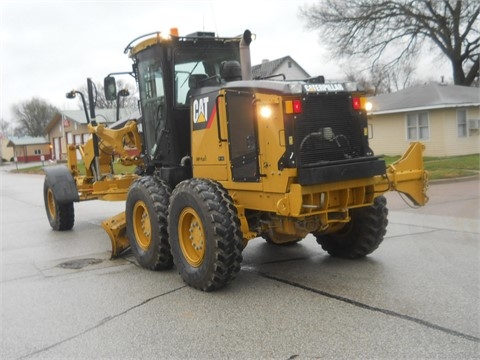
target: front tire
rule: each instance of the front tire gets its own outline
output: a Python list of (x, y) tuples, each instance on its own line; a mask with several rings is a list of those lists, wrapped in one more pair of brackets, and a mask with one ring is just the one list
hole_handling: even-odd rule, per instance
[(212, 291), (222, 288), (234, 279), (240, 270), (240, 265), (242, 261), (243, 239), (236, 209), (231, 198), (226, 190), (219, 184), (213, 181), (202, 179), (190, 179), (182, 182), (175, 188), (172, 194), (168, 218), (171, 249), (175, 264), (183, 280), (189, 285), (203, 291)]
[(136, 259), (141, 266), (151, 270), (163, 270), (172, 268), (173, 261), (168, 240), (167, 223), (167, 217), (169, 201), (171, 190), (167, 183), (162, 180), (157, 180), (150, 176), (146, 176), (134, 182), (129, 190), (126, 203), (126, 227), (127, 235), (133, 253)]
[(386, 204), (386, 198), (383, 196), (378, 196), (374, 201), (373, 206), (352, 209), (350, 214), (351, 220), (345, 226), (335, 233), (323, 235), (315, 234), (317, 241), (322, 247), (326, 251), (332, 256), (336, 257), (353, 259), (363, 257), (371, 253), (378, 248), (384, 237), (388, 223), (388, 210)]
[(52, 229), (58, 231), (62, 231), (71, 230), (74, 225), (74, 206), (73, 201), (61, 204), (56, 200), (53, 190), (50, 183), (47, 178), (45, 178), (43, 191), (44, 195), (44, 202), (48, 220)]

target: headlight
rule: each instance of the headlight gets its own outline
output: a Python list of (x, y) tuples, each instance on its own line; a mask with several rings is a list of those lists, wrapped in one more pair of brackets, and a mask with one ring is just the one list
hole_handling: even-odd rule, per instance
[(265, 119), (269, 119), (270, 118), (272, 114), (272, 110), (270, 106), (268, 105), (264, 105), (260, 107), (260, 116)]

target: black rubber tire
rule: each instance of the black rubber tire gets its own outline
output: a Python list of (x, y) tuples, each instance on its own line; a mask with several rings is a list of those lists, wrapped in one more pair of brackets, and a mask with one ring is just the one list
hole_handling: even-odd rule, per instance
[(236, 209), (231, 198), (226, 190), (219, 184), (213, 181), (204, 179), (188, 179), (177, 185), (172, 194), (169, 210), (168, 224), (169, 224), (170, 243), (175, 264), (184, 282), (193, 287), (205, 291), (211, 291), (219, 289), (231, 282), (237, 275), (240, 270), (242, 260), (243, 238)]
[(60, 231), (64, 231), (73, 229), (75, 216), (74, 215), (74, 206), (73, 202), (74, 201), (62, 204), (59, 204), (56, 199), (52, 188), (47, 178), (45, 178), (43, 191), (45, 208), (48, 220), (53, 230)]
[(388, 223), (388, 211), (386, 203), (386, 197), (380, 196), (374, 200), (373, 206), (352, 209), (350, 213), (351, 221), (347, 224), (339, 231), (331, 234), (321, 235), (315, 234), (317, 241), (322, 247), (326, 251), (332, 256), (342, 258), (354, 259), (363, 257), (371, 253), (376, 250), (383, 240)]
[(173, 260), (168, 239), (167, 220), (169, 201), (171, 194), (171, 190), (168, 184), (162, 180), (156, 179), (152, 176), (146, 176), (134, 182), (129, 189), (126, 202), (126, 230), (132, 252), (140, 265), (145, 268), (152, 270), (164, 270), (173, 268)]

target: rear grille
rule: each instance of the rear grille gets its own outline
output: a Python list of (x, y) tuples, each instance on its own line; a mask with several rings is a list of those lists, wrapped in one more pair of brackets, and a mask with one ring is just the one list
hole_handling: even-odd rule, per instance
[(353, 111), (350, 96), (346, 94), (322, 94), (318, 95), (309, 95), (304, 97), (302, 115), (294, 122), (295, 150), (297, 157), (297, 166), (306, 167), (342, 160), (357, 158), (364, 155), (362, 149), (362, 138), (363, 132), (359, 116)]

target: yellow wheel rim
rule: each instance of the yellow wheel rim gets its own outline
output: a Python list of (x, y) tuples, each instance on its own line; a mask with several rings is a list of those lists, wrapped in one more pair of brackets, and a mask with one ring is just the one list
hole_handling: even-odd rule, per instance
[(146, 204), (142, 201), (138, 201), (135, 205), (133, 211), (133, 228), (136, 242), (143, 250), (147, 251), (150, 246), (152, 238), (152, 231), (150, 218)]
[(181, 213), (179, 217), (178, 228), (179, 243), (184, 257), (192, 267), (199, 267), (204, 261), (206, 244), (204, 231), (202, 223), (196, 211), (191, 208), (185, 208)]
[(52, 219), (56, 217), (56, 206), (54, 197), (52, 189), (48, 189), (47, 194), (47, 204), (49, 213)]

